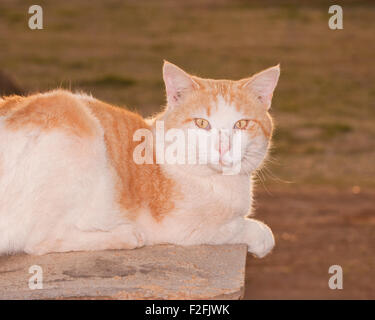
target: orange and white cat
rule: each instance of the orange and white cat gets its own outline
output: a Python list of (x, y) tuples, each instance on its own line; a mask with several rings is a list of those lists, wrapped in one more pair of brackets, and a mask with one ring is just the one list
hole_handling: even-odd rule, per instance
[[(272, 121), (268, 111), (279, 76), (279, 66), (267, 69), (249, 78), (237, 81), (204, 79), (190, 75), (171, 63), (165, 62), (163, 72), (167, 96), (167, 108), (153, 119), (144, 119), (137, 114), (109, 105), (89, 96), (58, 90), (26, 97), (14, 96), (0, 99), (0, 254), (23, 252), (34, 254), (83, 250), (130, 249), (152, 244), (169, 243), (180, 245), (246, 243), (249, 251), (259, 257), (265, 256), (274, 247), (274, 238), (271, 229), (261, 222), (246, 217), (251, 214), (252, 194), (252, 176), (266, 156), (272, 133)], [(155, 123), (163, 121), (166, 130), (176, 128), (185, 131), (193, 128), (203, 131), (227, 129), (228, 135), (240, 135), (242, 156), (237, 160), (230, 156), (231, 146), (223, 147), (221, 135), (214, 149), (219, 162), (202, 164), (136, 163), (132, 155), (139, 142), (132, 137), (138, 129), (151, 130), (155, 135)], [(238, 174), (225, 175), (222, 170), (236, 161), (242, 165)]]

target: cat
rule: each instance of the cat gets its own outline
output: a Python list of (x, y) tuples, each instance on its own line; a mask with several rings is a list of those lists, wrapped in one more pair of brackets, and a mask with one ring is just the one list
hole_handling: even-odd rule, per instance
[[(163, 71), (167, 100), (166, 109), (152, 118), (144, 119), (138, 114), (107, 104), (88, 95), (74, 93), (60, 89), (25, 97), (13, 96), (0, 99), (0, 255), (22, 252), (37, 255), (55, 252), (137, 248), (145, 245), (164, 244), (188, 245), (246, 243), (249, 252), (261, 258), (271, 251), (275, 243), (271, 229), (262, 222), (248, 217), (252, 212), (253, 185), (252, 176), (266, 157), (272, 135), (273, 125), (269, 110), (280, 72), (279, 65), (267, 69), (251, 77), (237, 81), (204, 79), (187, 73), (175, 65), (165, 61)], [(202, 164), (138, 163), (134, 159), (134, 151), (141, 143), (132, 137), (140, 129), (156, 134), (156, 123), (163, 123), (165, 130), (176, 128), (185, 132), (190, 128), (202, 133), (224, 128), (227, 132), (219, 137), (213, 149), (217, 160)], [(221, 142), (232, 135), (240, 136), (242, 156), (237, 159), (230, 156), (231, 145)], [(223, 169), (232, 166), (235, 161), (242, 166), (236, 174), (223, 174)], [(155, 150), (151, 158), (155, 161)]]

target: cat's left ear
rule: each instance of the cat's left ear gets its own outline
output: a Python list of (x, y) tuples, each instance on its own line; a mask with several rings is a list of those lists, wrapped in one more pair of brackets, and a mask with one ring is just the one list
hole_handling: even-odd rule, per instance
[(266, 106), (267, 110), (271, 107), (272, 96), (277, 84), (279, 78), (280, 72), (280, 64), (275, 66), (267, 69), (256, 74), (248, 79), (241, 80), (242, 84), (242, 88), (246, 88), (256, 95), (259, 100)]
[(188, 94), (193, 90), (199, 88), (199, 85), (194, 81), (190, 75), (175, 65), (167, 61), (164, 61), (163, 72), (163, 77), (165, 84), (167, 97), (168, 107), (174, 107), (178, 105), (185, 97)]

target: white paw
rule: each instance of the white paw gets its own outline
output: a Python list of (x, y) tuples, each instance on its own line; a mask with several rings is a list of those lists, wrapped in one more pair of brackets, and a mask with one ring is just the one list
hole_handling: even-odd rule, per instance
[(266, 225), (261, 222), (255, 221), (256, 227), (254, 226), (251, 230), (252, 234), (251, 236), (252, 240), (248, 244), (248, 251), (253, 254), (259, 258), (263, 258), (274, 248), (275, 242), (273, 234), (270, 228)]

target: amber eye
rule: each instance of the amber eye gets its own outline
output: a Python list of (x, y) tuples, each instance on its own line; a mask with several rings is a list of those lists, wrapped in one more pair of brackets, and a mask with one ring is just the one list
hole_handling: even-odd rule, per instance
[(246, 129), (246, 128), (248, 124), (248, 120), (240, 120), (236, 122), (234, 126), (235, 129)]
[(199, 128), (207, 130), (210, 129), (210, 125), (208, 121), (202, 118), (198, 118), (194, 120), (195, 123), (198, 128), (199, 126)]

